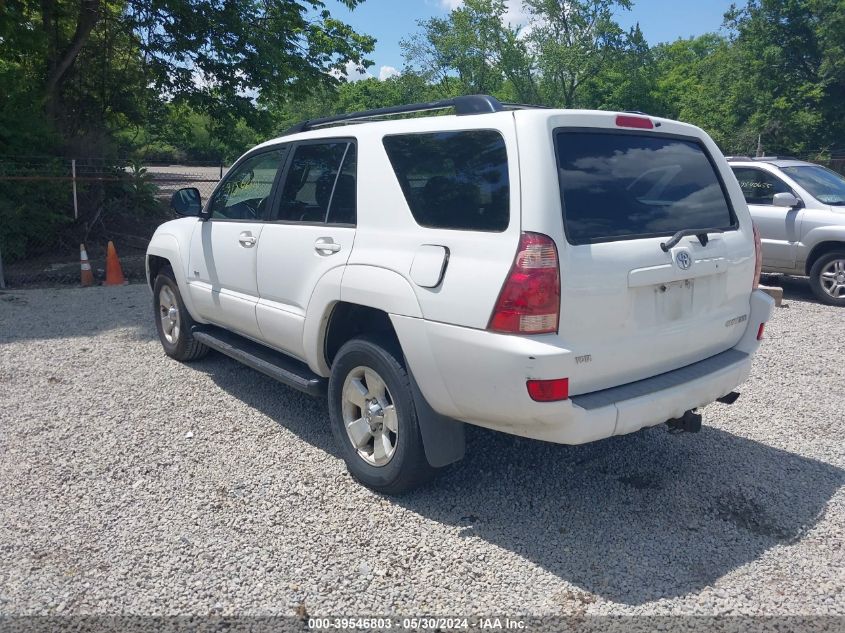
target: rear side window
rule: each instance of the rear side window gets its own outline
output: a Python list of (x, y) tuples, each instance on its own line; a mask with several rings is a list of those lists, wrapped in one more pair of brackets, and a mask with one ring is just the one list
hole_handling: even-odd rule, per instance
[(673, 234), (681, 229), (734, 228), (735, 220), (714, 167), (702, 147), (694, 141), (674, 138), (636, 134), (571, 131), (557, 131), (556, 138), (559, 178), (567, 239), (572, 245)]
[(733, 170), (747, 203), (755, 205), (773, 205), (773, 198), (775, 194), (780, 193), (791, 192), (791, 188), (778, 178), (762, 170), (753, 168), (741, 168), (735, 167)]
[(415, 221), (424, 227), (493, 232), (505, 231), (509, 222), (509, 181), (507, 155), (504, 140), (498, 132), (487, 130), (395, 135), (384, 138), (384, 146)]

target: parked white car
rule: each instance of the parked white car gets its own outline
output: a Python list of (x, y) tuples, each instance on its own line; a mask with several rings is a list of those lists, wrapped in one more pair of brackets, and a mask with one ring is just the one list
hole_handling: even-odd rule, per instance
[[(732, 403), (749, 370), (774, 302), (757, 288), (760, 255), (747, 206), (729, 166), (707, 134), (692, 125), (635, 114), (506, 106), (490, 97), (472, 96), (306, 122), (247, 153), (234, 164), (203, 208), (195, 188), (174, 193), (173, 207), (187, 217), (161, 225), (149, 245), (147, 263), (158, 330), (165, 353), (179, 360), (197, 359), (211, 347), (300, 390), (327, 395), (332, 427), (350, 473), (367, 486), (391, 494), (410, 489), (464, 454), (464, 422), (554, 443), (581, 444), (667, 422), (672, 430), (699, 430), (702, 418), (695, 410), (716, 400)], [(453, 108), (454, 115), (375, 120), (373, 116)]]
[(763, 271), (809, 277), (811, 288), (818, 299), (827, 304), (845, 307), (845, 178), (836, 172), (816, 164), (792, 159), (732, 157), (729, 162), (736, 176), (762, 239)]

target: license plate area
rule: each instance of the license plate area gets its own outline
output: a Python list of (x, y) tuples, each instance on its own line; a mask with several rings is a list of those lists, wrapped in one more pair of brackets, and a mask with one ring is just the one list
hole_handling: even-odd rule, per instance
[(665, 320), (673, 321), (692, 314), (693, 311), (695, 280), (691, 279), (686, 280), (660, 284), (655, 289), (655, 294), (659, 311)]
[(634, 312), (636, 321), (640, 324), (652, 326), (674, 322), (692, 317), (694, 313), (695, 292), (696, 282), (695, 278), (677, 281), (665, 282), (635, 289)]

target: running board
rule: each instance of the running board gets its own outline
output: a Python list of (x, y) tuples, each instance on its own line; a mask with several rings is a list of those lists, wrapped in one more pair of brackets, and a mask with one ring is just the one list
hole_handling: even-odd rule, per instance
[(288, 386), (314, 396), (323, 396), (327, 390), (327, 379), (319, 376), (313, 372), (302, 362), (251, 340), (223, 329), (211, 326), (195, 326), (192, 333), (195, 340), (256, 370)]

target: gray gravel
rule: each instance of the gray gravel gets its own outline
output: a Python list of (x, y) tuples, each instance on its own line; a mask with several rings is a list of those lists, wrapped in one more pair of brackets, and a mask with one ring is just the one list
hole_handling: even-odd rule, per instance
[(155, 337), (147, 287), (140, 285), (116, 288), (30, 290), (0, 294), (0, 614), (111, 613), (140, 614), (292, 614), (303, 605), (309, 614), (665, 614), (845, 614), (845, 497), (843, 311), (815, 304), (799, 281), (787, 285), (787, 307), (777, 311), (742, 397), (734, 406), (712, 405), (705, 410), (705, 429), (698, 435), (670, 436), (662, 427), (581, 447), (556, 446), (473, 429), (469, 434), (468, 459), (450, 468), (429, 488), (396, 500), (380, 497), (351, 482), (333, 446), (325, 404), (290, 390), (217, 354), (188, 366), (166, 359)]

